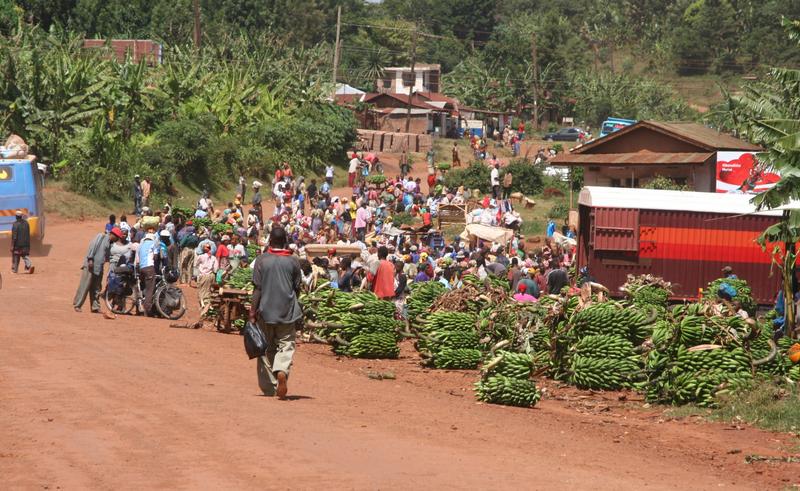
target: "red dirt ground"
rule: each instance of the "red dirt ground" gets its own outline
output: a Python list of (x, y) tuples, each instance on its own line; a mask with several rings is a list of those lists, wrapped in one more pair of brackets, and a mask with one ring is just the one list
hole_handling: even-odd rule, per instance
[[(420, 367), (411, 346), (404, 346), (402, 358), (393, 362), (338, 359), (323, 345), (300, 344), (289, 386), (293, 400), (283, 402), (259, 395), (254, 361), (247, 360), (240, 336), (219, 334), (208, 328), (197, 330), (169, 328), (169, 321), (129, 317), (106, 320), (100, 315), (72, 312), (71, 300), (79, 278), (79, 266), (89, 240), (103, 225), (99, 222), (70, 223), (50, 217), (47, 238), (52, 247), (47, 257), (35, 257), (36, 275), (12, 275), (4, 265), (0, 329), (0, 479), (2, 489), (301, 488), (407, 489), (411, 488), (526, 489), (760, 489), (785, 487), (797, 482), (797, 465), (745, 464), (746, 454), (786, 455), (798, 442), (791, 437), (743, 427), (666, 418), (662, 408), (643, 409), (637, 402), (620, 403), (617, 393), (589, 394), (548, 384), (546, 396), (534, 410), (477, 404), (470, 389), (478, 372), (432, 371)], [(368, 371), (393, 371), (397, 380), (368, 379)], [(193, 308), (187, 319), (195, 315), (195, 290), (187, 289)]]

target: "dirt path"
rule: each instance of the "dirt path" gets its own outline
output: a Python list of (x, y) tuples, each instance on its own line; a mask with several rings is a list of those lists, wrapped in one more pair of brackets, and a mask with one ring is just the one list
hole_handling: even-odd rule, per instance
[[(719, 424), (664, 420), (661, 410), (634, 410), (618, 404), (614, 393), (582, 400), (588, 394), (565, 391), (571, 402), (547, 397), (533, 410), (477, 404), (470, 390), (477, 373), (430, 371), (420, 368), (409, 346), (398, 361), (339, 360), (321, 345), (300, 345), (289, 387), (296, 399), (284, 402), (259, 396), (254, 363), (245, 359), (240, 336), (170, 328), (167, 321), (125, 317), (112, 321), (87, 313), (74, 313), (69, 304), (78, 281), (80, 257), (101, 223), (66, 223), (50, 218), (48, 236), (53, 245), (48, 257), (35, 258), (37, 275), (12, 277), (4, 265), (0, 330), (0, 478), (3, 489), (118, 489), (345, 488), (368, 489), (422, 488), (621, 489), (760, 489), (784, 487), (796, 481), (797, 465), (744, 464), (746, 454), (781, 455), (794, 442), (789, 437)], [(393, 370), (398, 379), (378, 381), (367, 378), (367, 370)]]

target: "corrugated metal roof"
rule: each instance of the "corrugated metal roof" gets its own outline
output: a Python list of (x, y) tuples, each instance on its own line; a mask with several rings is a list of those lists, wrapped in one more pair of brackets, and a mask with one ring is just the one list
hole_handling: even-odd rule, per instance
[(608, 166), (621, 165), (700, 165), (714, 157), (715, 153), (661, 153), (642, 151), (633, 153), (593, 154), (575, 154), (563, 153), (550, 160), (551, 165), (577, 166), (586, 165)]
[(764, 151), (759, 146), (693, 122), (662, 122), (646, 120), (622, 128), (603, 137), (593, 140), (571, 150), (572, 154), (580, 154), (615, 139), (623, 137), (629, 133), (634, 132), (642, 128), (648, 128), (652, 130), (667, 134), (677, 139), (683, 140), (710, 151), (731, 150)]
[(761, 147), (732, 136), (696, 123), (688, 122), (668, 122), (644, 121), (649, 126), (656, 127), (712, 148), (716, 150), (743, 150), (762, 151)]
[[(408, 96), (403, 94), (397, 94), (386, 92), (382, 93), (370, 93), (365, 95), (362, 100), (367, 103), (375, 104), (375, 101), (387, 97), (395, 100), (401, 103), (405, 106), (408, 105)], [(411, 107), (414, 108), (429, 109), (439, 111), (447, 111), (440, 108), (429, 104), (427, 100), (414, 95), (411, 101)]]
[[(408, 113), (408, 108), (380, 108), (375, 111), (385, 114), (397, 114), (404, 115)], [(435, 111), (429, 109), (411, 108), (411, 115), (419, 115), (430, 114)]]
[(778, 216), (783, 213), (779, 210), (764, 211), (756, 213), (755, 207), (750, 201), (754, 195), (660, 190), (587, 186), (582, 189), (579, 196), (579, 204), (594, 207), (645, 209), (652, 210), (689, 211), (739, 215), (752, 214)]

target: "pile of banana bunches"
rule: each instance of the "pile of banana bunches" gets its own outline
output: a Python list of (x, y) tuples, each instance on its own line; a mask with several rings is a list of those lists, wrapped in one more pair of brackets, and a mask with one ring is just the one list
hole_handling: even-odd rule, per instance
[(307, 326), (314, 330), (313, 336), (315, 340), (330, 344), (336, 354), (357, 358), (386, 359), (398, 358), (399, 353), (398, 341), (403, 337), (403, 324), (395, 319), (396, 305), (392, 302), (378, 299), (372, 292), (347, 293), (331, 288), (326, 283), (310, 293), (301, 296), (300, 301), (303, 308)]
[[(513, 351), (522, 348), (531, 324), (545, 317), (546, 308), (533, 304), (524, 304), (506, 300), (498, 304), (485, 295), (474, 296), (465, 301), (464, 295), (474, 295), (475, 288), (468, 288), (446, 291), (435, 283), (429, 282), (415, 286), (406, 302), (410, 329), (416, 336), (415, 346), (428, 366), (439, 369), (475, 369), (484, 364), (481, 380), (475, 386), (475, 392), (478, 399), (485, 402), (531, 408), (540, 398), (540, 393), (531, 378), (535, 364), (532, 355)], [(508, 293), (509, 285), (505, 279), (489, 277), (485, 286), (503, 289)], [(458, 311), (439, 309), (432, 306), (437, 305), (463, 305), (462, 310)], [(463, 278), (465, 283), (480, 286), (485, 285), (475, 277), (468, 275)], [(447, 296), (457, 297), (463, 301), (445, 301)], [(510, 349), (493, 354), (499, 347), (506, 347)]]
[[(308, 325), (315, 327), (314, 338), (332, 345), (337, 354), (366, 358), (397, 358), (400, 339), (413, 336), (424, 365), (438, 369), (476, 369), (483, 366), (480, 380), (474, 385), (477, 399), (491, 403), (527, 407), (534, 406), (541, 396), (532, 378), (542, 374), (582, 389), (599, 390), (631, 389), (644, 393), (648, 401), (671, 404), (715, 405), (717, 395), (734, 391), (761, 374), (800, 380), (800, 365), (794, 365), (786, 355), (792, 340), (773, 342), (770, 322), (746, 320), (735, 313), (731, 304), (707, 296), (701, 302), (668, 306), (669, 292), (650, 277), (634, 279), (623, 301), (608, 300), (597, 294), (578, 296), (544, 296), (535, 303), (517, 303), (501, 291), (492, 297), (482, 294), (488, 287), (509, 289), (504, 279), (479, 281), (471, 276), (463, 280), (477, 287), (448, 290), (435, 281), (412, 285), (403, 314), (396, 314), (393, 302), (381, 301), (370, 292), (346, 293), (323, 286), (301, 298)], [(750, 304), (750, 290), (742, 280), (734, 287), (745, 296), (741, 304)], [(707, 291), (715, 291), (713, 282)]]
[[(475, 390), (478, 400), (490, 403), (521, 407), (532, 407), (540, 400), (541, 394), (536, 385), (531, 379), (535, 365), (533, 358), (528, 354), (501, 350), (484, 365), (481, 378), (475, 385)], [(495, 348), (510, 344), (509, 342), (505, 341), (497, 344)]]

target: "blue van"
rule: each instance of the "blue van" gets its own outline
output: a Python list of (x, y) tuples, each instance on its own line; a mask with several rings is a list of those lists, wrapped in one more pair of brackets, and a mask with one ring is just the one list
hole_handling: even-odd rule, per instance
[(603, 137), (627, 126), (633, 125), (638, 121), (630, 119), (614, 118), (610, 117), (605, 121), (603, 122), (599, 136), (599, 137)]
[(34, 159), (28, 158), (26, 159), (0, 159), (0, 236), (10, 236), (12, 225), (15, 220), (15, 214), (17, 210), (21, 210), (28, 220), (30, 227), (32, 244), (41, 243), (44, 236), (45, 222), (43, 203), (43, 181), (41, 173)]

